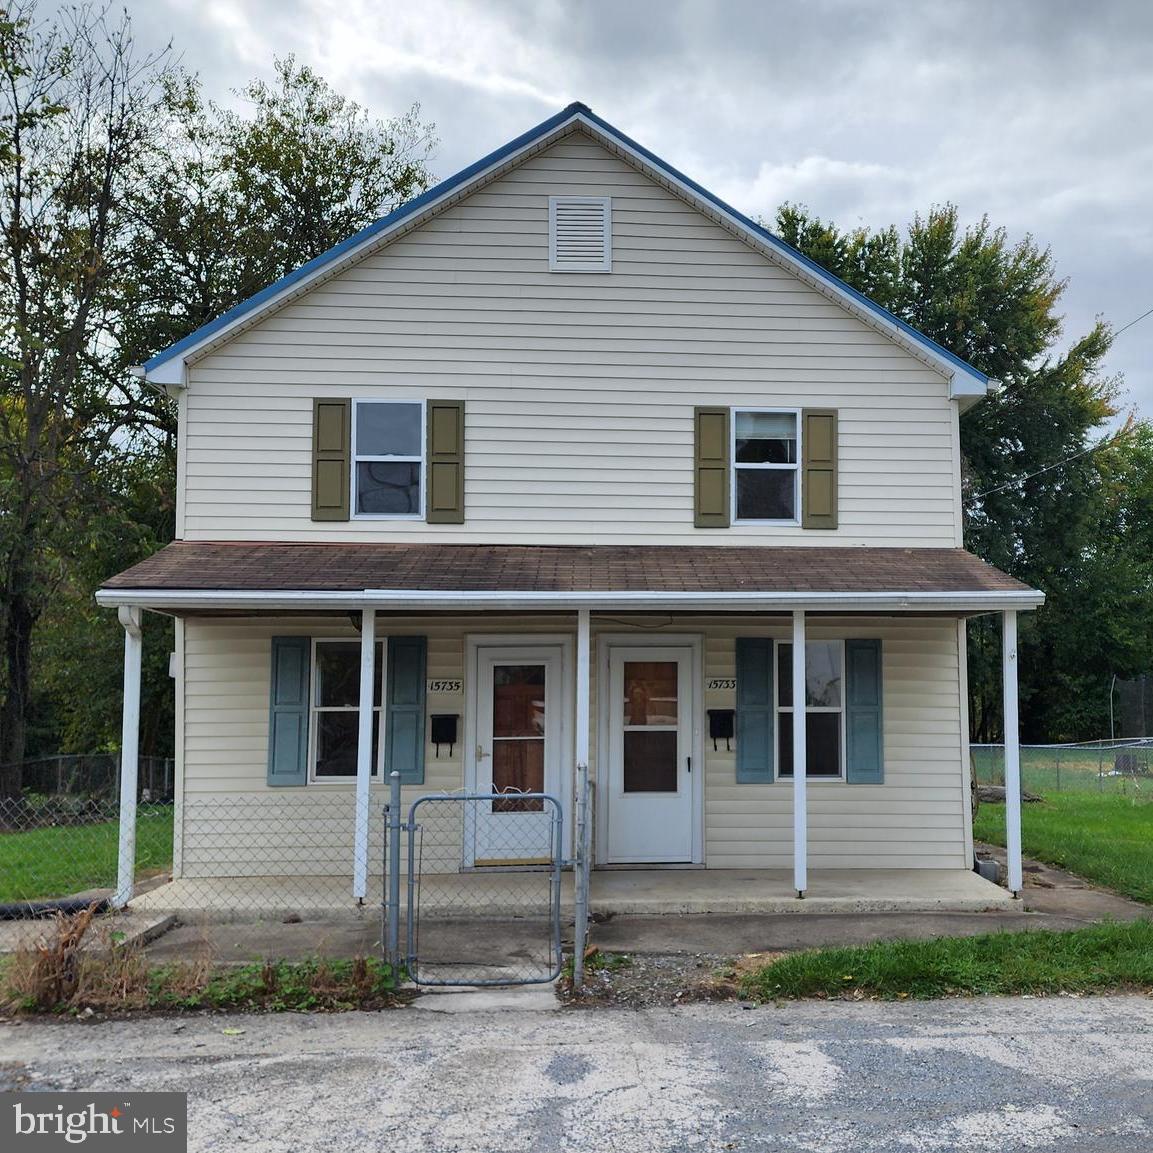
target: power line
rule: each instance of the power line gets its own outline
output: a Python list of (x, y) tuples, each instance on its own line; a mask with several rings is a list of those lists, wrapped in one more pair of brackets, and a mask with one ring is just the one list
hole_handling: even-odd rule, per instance
[(1113, 339), (1135, 325), (1153, 314), (1153, 308), (1151, 308), (1119, 329), (1115, 330), (1112, 335)]
[(1061, 460), (1021, 477), (1016, 477), (993, 488), (977, 494), (975, 499), (981, 499), (1027, 481), (1033, 478), (1053, 470), (1082, 457), (1086, 456), (1120, 439), (1131, 431), (1128, 426), (1094, 444)]

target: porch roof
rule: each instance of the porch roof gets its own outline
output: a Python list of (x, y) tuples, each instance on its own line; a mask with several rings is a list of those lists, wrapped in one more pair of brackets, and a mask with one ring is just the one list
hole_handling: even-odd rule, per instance
[(719, 610), (931, 611), (974, 612), (1005, 608), (1032, 609), (1043, 603), (1043, 595), (962, 549), (930, 548), (723, 546), (546, 546), (414, 543), (269, 543), (177, 541), (107, 581), (97, 593), (98, 603), (174, 610), (375, 608), (435, 609), (439, 608), (542, 609), (577, 608)]

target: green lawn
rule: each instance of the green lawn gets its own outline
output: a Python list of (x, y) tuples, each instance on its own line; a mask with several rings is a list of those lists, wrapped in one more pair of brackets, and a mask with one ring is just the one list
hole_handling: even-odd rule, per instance
[(1103, 924), (1068, 932), (1035, 931), (919, 941), (890, 941), (859, 947), (820, 950), (789, 955), (754, 972), (743, 980), (742, 994), (760, 1001), (795, 998), (861, 995), (888, 998), (926, 998), (965, 994), (1005, 995), (1108, 992), (1116, 990), (1153, 988), (1153, 922), (1145, 921)]
[[(1047, 794), (1043, 802), (1022, 805), (1022, 846), (1025, 854), (1073, 872), (1142, 902), (1153, 904), (1153, 795), (1130, 796), (1055, 792)], [(981, 803), (974, 826), (976, 839), (1005, 845), (1004, 805)]]
[[(0, 833), (0, 902), (61, 897), (90, 888), (116, 886), (119, 829), (116, 821), (88, 825), (39, 829), (15, 833)], [(173, 807), (157, 805), (139, 809), (137, 833), (137, 873), (170, 867), (172, 861)]]

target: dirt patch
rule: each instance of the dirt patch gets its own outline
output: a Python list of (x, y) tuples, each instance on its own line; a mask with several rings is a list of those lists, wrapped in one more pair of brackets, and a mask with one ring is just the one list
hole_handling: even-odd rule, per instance
[(739, 985), (744, 976), (783, 955), (779, 953), (754, 953), (735, 956), (711, 953), (659, 954), (604, 953), (597, 951), (586, 962), (585, 987), (578, 996), (562, 985), (560, 995), (566, 1002), (577, 1006), (638, 1008), (665, 1007), (703, 1001), (740, 1001)]

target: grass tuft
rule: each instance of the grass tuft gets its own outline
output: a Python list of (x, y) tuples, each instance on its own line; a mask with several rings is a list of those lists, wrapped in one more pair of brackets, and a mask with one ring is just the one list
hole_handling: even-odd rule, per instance
[(1153, 921), (1143, 920), (1124, 924), (1108, 923), (1067, 932), (1033, 931), (919, 941), (892, 941), (857, 947), (817, 950), (790, 955), (764, 966), (743, 979), (742, 994), (761, 1001), (816, 997), (934, 998), (943, 996), (1084, 993), (1153, 989)]

